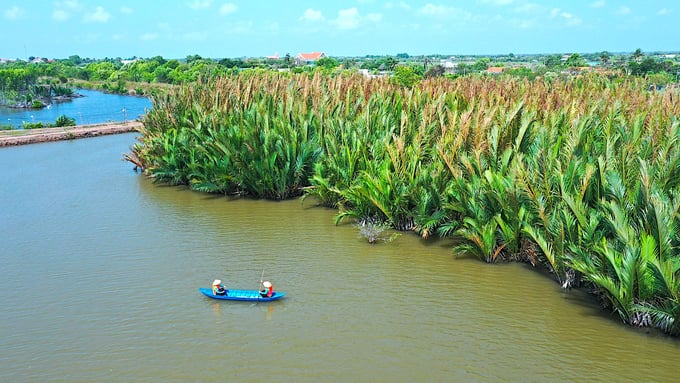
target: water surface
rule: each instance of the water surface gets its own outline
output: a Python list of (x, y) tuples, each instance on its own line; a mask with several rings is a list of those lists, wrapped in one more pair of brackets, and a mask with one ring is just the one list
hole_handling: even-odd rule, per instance
[[(578, 291), (564, 292), (548, 278), (522, 265), (486, 265), (475, 260), (454, 258), (447, 242), (426, 242), (405, 234), (390, 243), (368, 245), (350, 225), (333, 226), (333, 211), (294, 201), (278, 202), (236, 200), (153, 184), (119, 159), (134, 141), (134, 134), (118, 135), (0, 149), (0, 237), (0, 305), (0, 382), (411, 382), (668, 382), (677, 380), (678, 341), (653, 333), (629, 329), (601, 311), (592, 299)], [(267, 304), (212, 301), (197, 291), (217, 277), (233, 288), (257, 288), (262, 271), (287, 298)]]
[(16, 127), (22, 127), (23, 123), (41, 122), (46, 123), (54, 123), (57, 118), (62, 115), (75, 119), (78, 125), (92, 124), (116, 121), (135, 120), (144, 115), (152, 106), (151, 102), (148, 98), (104, 93), (99, 91), (77, 89), (76, 92), (84, 96), (75, 98), (70, 101), (55, 103), (43, 109), (21, 109), (0, 107), (0, 125), (12, 125)]

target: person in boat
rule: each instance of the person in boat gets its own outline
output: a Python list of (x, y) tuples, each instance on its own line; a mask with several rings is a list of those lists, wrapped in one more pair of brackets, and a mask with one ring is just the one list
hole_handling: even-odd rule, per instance
[(214, 295), (226, 295), (227, 291), (224, 287), (221, 280), (217, 279), (215, 281), (214, 279), (212, 286), (212, 290)]
[(263, 288), (260, 292), (261, 297), (270, 298), (273, 294), (273, 286), (271, 282), (267, 281), (266, 280), (263, 284)]

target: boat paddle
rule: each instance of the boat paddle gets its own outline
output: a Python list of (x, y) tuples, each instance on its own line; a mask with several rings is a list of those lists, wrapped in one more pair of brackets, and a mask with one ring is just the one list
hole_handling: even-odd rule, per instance
[(260, 282), (260, 286), (258, 290), (259, 291), (261, 291), (263, 288), (263, 282), (264, 270), (264, 266), (263, 269), (261, 276)]

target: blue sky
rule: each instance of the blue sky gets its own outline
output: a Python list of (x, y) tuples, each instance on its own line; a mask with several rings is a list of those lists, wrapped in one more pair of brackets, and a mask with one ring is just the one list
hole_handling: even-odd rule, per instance
[(644, 52), (680, 51), (680, 2), (673, 0), (622, 1), (618, 0), (580, 0), (560, 1), (514, 0), (423, 1), (393, 0), (310, 1), (304, 0), (187, 0), (183, 1), (115, 0), (65, 0), (55, 1), (33, 0), (3, 0), (0, 6), (0, 58), (25, 58), (29, 56), (52, 58), (66, 58), (71, 55), (93, 58), (116, 57), (149, 57), (159, 55), (168, 58), (181, 58), (195, 54), (213, 58), (296, 54), (301, 52), (322, 51), (331, 56), (355, 56), (406, 53), (413, 55), (430, 54), (496, 54), (620, 52), (629, 52), (639, 48)]

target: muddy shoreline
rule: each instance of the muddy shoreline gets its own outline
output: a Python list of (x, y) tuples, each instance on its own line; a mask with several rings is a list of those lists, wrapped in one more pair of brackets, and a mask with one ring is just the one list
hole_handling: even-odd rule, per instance
[(4, 147), (48, 142), (100, 136), (104, 135), (134, 132), (143, 126), (141, 122), (137, 121), (129, 121), (127, 122), (115, 122), (99, 124), (64, 127), (59, 127), (35, 129), (4, 130), (0, 132), (0, 147)]

